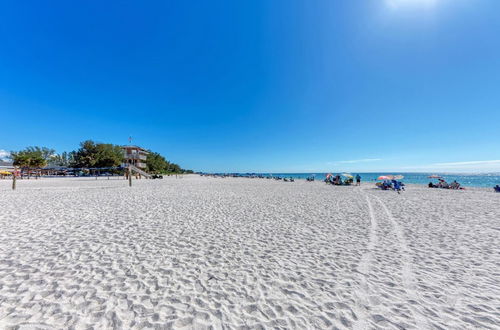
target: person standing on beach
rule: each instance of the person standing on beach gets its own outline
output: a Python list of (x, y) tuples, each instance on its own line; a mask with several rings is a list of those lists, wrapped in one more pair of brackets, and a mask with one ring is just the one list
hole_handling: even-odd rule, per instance
[(359, 174), (357, 174), (356, 177), (356, 185), (359, 186), (360, 186), (361, 178)]

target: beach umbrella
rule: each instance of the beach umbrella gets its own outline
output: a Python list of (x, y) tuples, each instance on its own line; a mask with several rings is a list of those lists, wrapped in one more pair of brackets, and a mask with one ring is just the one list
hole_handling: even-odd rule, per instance
[(0, 171), (0, 175), (10, 175), (13, 173), (6, 171)]
[(326, 175), (326, 179), (329, 179), (332, 175), (333, 174), (329, 173)]
[(404, 178), (404, 176), (402, 175), (395, 175), (394, 178), (396, 180), (400, 180)]
[(394, 177), (391, 175), (382, 175), (384, 176), (380, 176), (376, 179), (379, 180), (392, 180)]
[(349, 178), (353, 178), (353, 176), (352, 175), (347, 173), (343, 173), (342, 176)]
[(442, 177), (438, 175), (430, 175), (432, 176), (428, 176), (428, 178), (439, 179), (443, 178)]

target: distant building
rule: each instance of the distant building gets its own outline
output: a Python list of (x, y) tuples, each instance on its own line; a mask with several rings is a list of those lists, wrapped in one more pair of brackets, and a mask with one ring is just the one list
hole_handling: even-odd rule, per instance
[(129, 164), (131, 164), (135, 166), (140, 169), (144, 169), (146, 168), (146, 164), (147, 156), (149, 153), (144, 149), (137, 146), (133, 146), (130, 145), (126, 146), (121, 146), (124, 151), (124, 162), (123, 166), (125, 167)]
[(4, 161), (0, 160), (0, 170), (13, 170), (14, 168), (13, 162)]

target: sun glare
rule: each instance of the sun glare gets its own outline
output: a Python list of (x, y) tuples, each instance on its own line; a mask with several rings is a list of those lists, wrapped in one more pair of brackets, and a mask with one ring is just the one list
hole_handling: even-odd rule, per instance
[(393, 8), (414, 7), (433, 7), (439, 1), (437, 0), (385, 0), (385, 1), (389, 7)]

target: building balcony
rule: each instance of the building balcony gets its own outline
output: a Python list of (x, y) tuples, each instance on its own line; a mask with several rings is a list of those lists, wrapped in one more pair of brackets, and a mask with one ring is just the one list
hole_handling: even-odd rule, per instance
[(134, 153), (128, 153), (126, 154), (125, 155), (125, 159), (143, 160), (146, 160), (147, 158), (148, 157), (144, 154)]
[(146, 163), (138, 162), (125, 162), (124, 164), (123, 162), (121, 166), (125, 168), (130, 164), (131, 164), (141, 169), (143, 169), (147, 167)]

